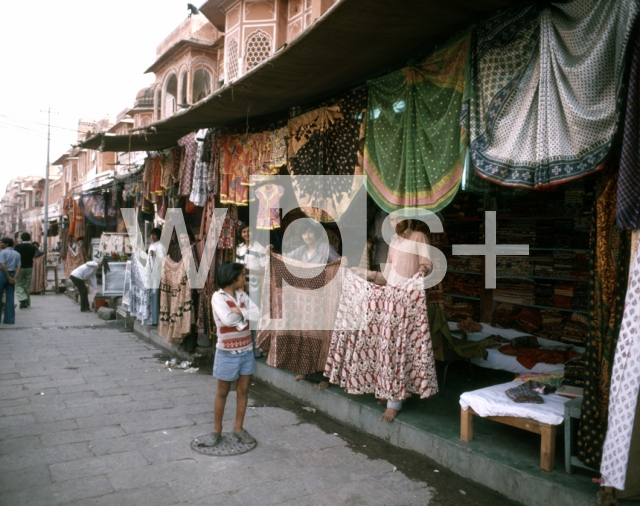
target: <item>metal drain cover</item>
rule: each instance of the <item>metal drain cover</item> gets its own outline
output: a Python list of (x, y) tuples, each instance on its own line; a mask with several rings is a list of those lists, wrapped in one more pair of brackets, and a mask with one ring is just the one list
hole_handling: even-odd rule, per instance
[(232, 432), (222, 432), (220, 440), (216, 446), (213, 447), (199, 446), (203, 443), (209, 443), (213, 440), (211, 434), (204, 435), (197, 438), (190, 445), (192, 450), (205, 455), (214, 456), (222, 456), (239, 455), (250, 451), (256, 447), (257, 441), (249, 444), (240, 443)]

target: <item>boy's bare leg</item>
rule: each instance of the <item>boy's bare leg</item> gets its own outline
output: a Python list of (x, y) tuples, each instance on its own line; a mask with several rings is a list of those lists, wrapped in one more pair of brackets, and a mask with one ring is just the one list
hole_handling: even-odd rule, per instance
[(236, 385), (236, 419), (233, 431), (238, 432), (243, 429), (243, 424), (246, 412), (248, 401), (248, 393), (251, 379), (251, 375), (240, 375)]
[(221, 380), (217, 379), (217, 388), (214, 405), (214, 432), (220, 434), (222, 430), (223, 419), (226, 402), (231, 386), (231, 382)]

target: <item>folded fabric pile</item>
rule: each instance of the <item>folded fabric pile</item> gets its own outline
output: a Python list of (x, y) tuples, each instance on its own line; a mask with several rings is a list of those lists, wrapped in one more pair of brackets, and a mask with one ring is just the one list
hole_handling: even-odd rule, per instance
[(540, 344), (535, 336), (520, 336), (510, 340), (510, 345), (515, 348), (525, 348), (536, 349), (540, 348)]
[(571, 248), (571, 240), (573, 228), (573, 220), (569, 219), (565, 220), (559, 219), (554, 221), (554, 247), (559, 248)]
[(535, 304), (545, 306), (553, 306), (553, 299), (554, 291), (553, 284), (549, 282), (541, 282), (537, 281), (535, 285)]
[(547, 395), (556, 391), (556, 387), (533, 380), (526, 382), (522, 385), (508, 389), (504, 393), (515, 402), (520, 403), (535, 403), (540, 404), (545, 402), (541, 396), (542, 395)]
[(538, 373), (528, 372), (518, 375), (515, 379), (515, 381), (522, 381), (524, 382), (533, 381), (558, 388), (562, 386), (563, 374), (556, 374)]
[(587, 316), (579, 313), (572, 313), (568, 321), (564, 324), (562, 328), (560, 341), (564, 343), (581, 346), (585, 346), (586, 335), (588, 323)]
[(509, 340), (501, 336), (497, 335), (491, 335), (479, 341), (476, 342), (479, 343), (486, 349), (497, 349), (506, 344), (510, 342)]
[(577, 181), (566, 184), (564, 190), (564, 204), (563, 208), (565, 216), (582, 216), (584, 204), (585, 184), (583, 180), (577, 180)]
[(588, 310), (588, 283), (577, 283), (574, 288), (574, 294), (571, 309), (578, 310)]
[(515, 319), (516, 322), (525, 332), (532, 333), (538, 330), (542, 327), (542, 321), (541, 310), (535, 308), (523, 307), (518, 314)]
[(498, 280), (494, 294), (494, 300), (498, 301), (507, 302), (518, 304), (533, 305), (535, 301), (535, 286), (533, 282), (529, 280), (509, 279), (502, 279)]
[(553, 305), (555, 307), (566, 309), (572, 309), (572, 301), (574, 288), (574, 284), (558, 284), (554, 286)]
[(519, 312), (521, 308), (512, 304), (504, 303), (500, 303), (494, 311), (492, 321), (492, 325), (502, 328), (512, 328), (515, 321), (516, 316)]
[(564, 375), (562, 384), (565, 385), (579, 387), (583, 387), (585, 382), (584, 376), (585, 362), (582, 360), (574, 360), (565, 364), (564, 371)]
[(462, 331), (468, 334), (482, 331), (482, 325), (470, 318), (466, 318), (466, 319), (457, 323), (457, 328)]
[(560, 278), (571, 278), (572, 271), (573, 265), (573, 253), (564, 251), (553, 251), (553, 276)]
[(587, 280), (589, 275), (589, 259), (587, 253), (574, 253), (572, 260), (571, 278), (578, 280)]
[(563, 364), (582, 355), (579, 353), (567, 350), (549, 350), (525, 348), (516, 348), (510, 344), (502, 346), (499, 350), (502, 354), (509, 356), (515, 356), (518, 362), (526, 368), (531, 370), (537, 363), (556, 364)]
[(500, 223), (496, 233), (497, 240), (499, 244), (534, 244), (536, 236), (536, 220), (511, 220)]
[(534, 276), (549, 277), (553, 277), (554, 273), (553, 268), (553, 257), (549, 255), (539, 255), (541, 256), (532, 257), (532, 262), (534, 266), (533, 270)]
[(571, 240), (571, 247), (577, 249), (589, 249), (589, 238), (591, 226), (591, 218), (575, 218), (574, 221), (574, 226), (572, 235)]
[(447, 320), (455, 322), (470, 318), (477, 320), (480, 312), (479, 303), (467, 301), (453, 297), (445, 296), (444, 299), (444, 309)]
[(434, 357), (429, 329), (425, 296), (421, 275), (416, 275), (399, 286), (381, 286), (369, 283), (347, 270), (344, 278), (341, 296), (324, 372), (331, 383), (339, 385), (351, 394), (375, 393), (377, 398), (397, 401), (405, 399), (413, 392), (423, 398), (431, 397), (438, 391)]
[(448, 274), (443, 281), (443, 288), (445, 292), (458, 295), (462, 295), (470, 297), (479, 297), (483, 288), (480, 282), (481, 280), (479, 276), (469, 275)]
[(533, 275), (533, 264), (530, 258), (526, 257), (498, 257), (496, 263), (496, 271), (498, 275), (504, 275), (527, 276)]
[(538, 220), (536, 230), (536, 235), (535, 246), (542, 248), (553, 248), (555, 245), (554, 229), (553, 224), (553, 220)]

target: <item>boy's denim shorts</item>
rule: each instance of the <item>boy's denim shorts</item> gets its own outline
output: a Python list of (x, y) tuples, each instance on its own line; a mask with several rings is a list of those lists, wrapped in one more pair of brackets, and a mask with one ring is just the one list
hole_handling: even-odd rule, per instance
[(213, 370), (213, 376), (217, 379), (230, 382), (238, 379), (240, 375), (253, 375), (256, 371), (256, 361), (252, 350), (236, 354), (224, 350), (216, 349)]

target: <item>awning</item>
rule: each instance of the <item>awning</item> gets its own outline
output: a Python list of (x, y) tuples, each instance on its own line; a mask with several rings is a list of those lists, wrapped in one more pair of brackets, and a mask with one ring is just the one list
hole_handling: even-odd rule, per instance
[(421, 59), (436, 46), (462, 30), (502, 9), (522, 2), (523, 0), (405, 0), (390, 3), (384, 0), (340, 0), (307, 30), (260, 65), (237, 80), (215, 92), (199, 103), (177, 113), (173, 116), (149, 125), (154, 128), (144, 135), (139, 133), (123, 136), (99, 134), (82, 143), (84, 148), (118, 152), (156, 150), (171, 147), (181, 137), (194, 130), (243, 122), (251, 118), (282, 112), (294, 106), (304, 106), (335, 95), (358, 85), (371, 78), (402, 67), (411, 59)]

